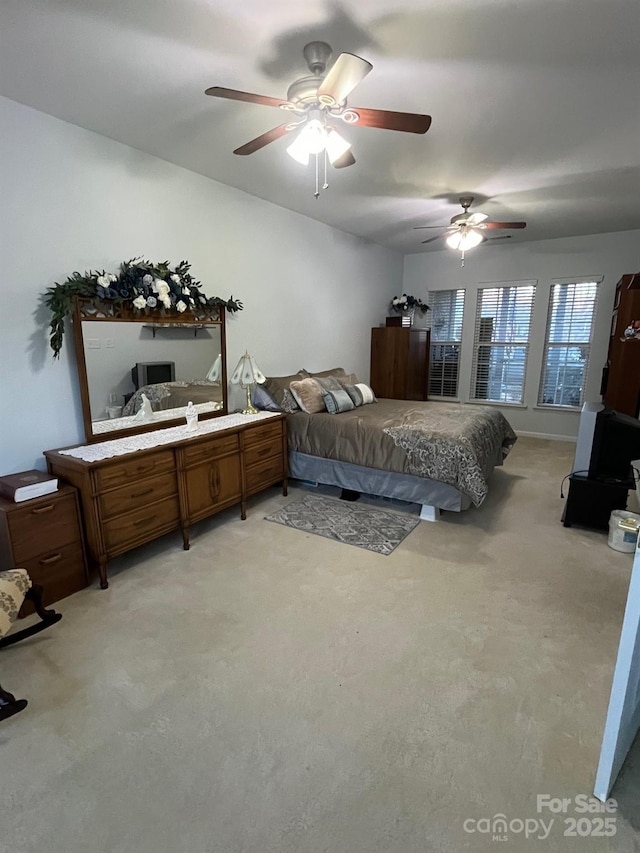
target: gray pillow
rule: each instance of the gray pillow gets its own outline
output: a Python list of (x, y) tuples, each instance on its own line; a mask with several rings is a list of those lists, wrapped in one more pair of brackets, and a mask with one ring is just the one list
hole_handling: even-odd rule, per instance
[(327, 411), (332, 414), (335, 414), (352, 410), (355, 408), (354, 402), (345, 389), (335, 391), (327, 392), (323, 397)]
[(271, 396), (262, 385), (259, 384), (254, 387), (252, 395), (252, 401), (254, 406), (259, 409), (262, 410), (278, 412), (282, 411), (282, 407), (278, 406)]

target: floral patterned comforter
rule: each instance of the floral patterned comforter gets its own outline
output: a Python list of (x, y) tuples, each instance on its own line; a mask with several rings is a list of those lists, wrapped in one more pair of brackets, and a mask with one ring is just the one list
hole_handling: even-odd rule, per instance
[(488, 478), (495, 465), (501, 465), (516, 440), (516, 435), (505, 417), (497, 408), (435, 402), (419, 402), (381, 399), (377, 402), (335, 415), (325, 412), (311, 415), (301, 412), (288, 415), (289, 450), (377, 469), (420, 476), (452, 485), (468, 496), (477, 507), (482, 503), (488, 491)]

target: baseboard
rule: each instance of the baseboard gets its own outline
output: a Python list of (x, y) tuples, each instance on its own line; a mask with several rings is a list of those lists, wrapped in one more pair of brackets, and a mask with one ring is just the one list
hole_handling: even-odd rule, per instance
[(547, 440), (568, 441), (574, 443), (578, 440), (576, 436), (570, 436), (526, 431), (518, 430), (517, 433), (518, 436), (538, 438)]

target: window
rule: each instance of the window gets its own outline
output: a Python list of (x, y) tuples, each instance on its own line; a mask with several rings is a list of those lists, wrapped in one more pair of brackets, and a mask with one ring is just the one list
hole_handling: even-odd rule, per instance
[(431, 344), (429, 374), (429, 397), (457, 398), (459, 373), (465, 290), (443, 290), (429, 292), (427, 301), (431, 309)]
[(535, 282), (520, 282), (479, 289), (477, 299), (471, 390), (471, 399), (516, 404), (523, 402), (525, 377), (529, 345), (529, 332), (535, 292)]
[(538, 399), (539, 405), (571, 407), (578, 408), (582, 406), (590, 352), (590, 347), (598, 288), (598, 281), (593, 280), (552, 284), (549, 305), (542, 373)]

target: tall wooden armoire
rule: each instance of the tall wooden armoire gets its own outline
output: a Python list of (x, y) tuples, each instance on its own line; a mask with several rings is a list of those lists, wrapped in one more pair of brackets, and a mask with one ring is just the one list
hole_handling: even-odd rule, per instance
[(430, 337), (430, 330), (396, 326), (386, 326), (372, 328), (371, 344), (370, 382), (376, 396), (382, 398), (413, 400), (426, 400), (428, 395)]
[(617, 284), (612, 315), (611, 330), (607, 360), (604, 370), (601, 391), (605, 405), (623, 413), (638, 417), (640, 413), (640, 338), (625, 339), (624, 331), (635, 322), (636, 328), (640, 327), (640, 273), (623, 276)]

